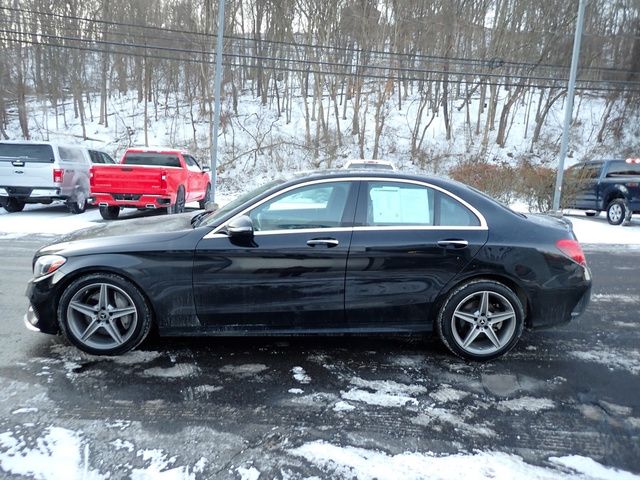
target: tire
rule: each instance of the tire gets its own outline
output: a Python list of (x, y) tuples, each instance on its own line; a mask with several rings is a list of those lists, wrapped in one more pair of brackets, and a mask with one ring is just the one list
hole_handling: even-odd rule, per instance
[(57, 314), (60, 330), (70, 343), (89, 354), (110, 356), (123, 354), (137, 347), (145, 338), (149, 332), (152, 322), (151, 311), (143, 295), (132, 283), (117, 275), (105, 273), (97, 273), (83, 276), (71, 283), (64, 291), (60, 299)]
[(201, 209), (205, 209), (206, 207), (206, 203), (209, 202), (211, 194), (211, 184), (207, 184), (205, 194), (203, 199), (199, 201), (199, 208)]
[(521, 301), (513, 291), (501, 283), (490, 280), (474, 280), (458, 287), (448, 296), (439, 312), (436, 322), (436, 329), (441, 340), (452, 353), (466, 360), (484, 361), (494, 359), (505, 354), (516, 345), (522, 333), (524, 324), (524, 311)]
[(75, 214), (80, 214), (85, 212), (87, 207), (87, 197), (85, 193), (81, 191), (79, 191), (74, 198), (69, 198), (67, 201), (67, 207), (70, 213)]
[(594, 210), (596, 211), (586, 211), (585, 214), (588, 217), (592, 217), (596, 216), (600, 214), (600, 211), (598, 210)]
[(118, 218), (120, 212), (120, 208), (116, 206), (112, 206), (104, 207), (102, 206), (98, 208), (103, 219), (108, 220), (113, 220)]
[(614, 199), (608, 204), (606, 212), (607, 219), (609, 224), (614, 225), (619, 225), (623, 223), (628, 216), (630, 216), (630, 211), (628, 206), (625, 200), (621, 198)]
[(168, 214), (172, 214), (183, 213), (185, 208), (185, 194), (184, 187), (180, 186), (177, 193), (176, 198), (176, 202), (172, 205), (168, 207), (167, 212)]
[(4, 201), (2, 203), (3, 208), (10, 213), (14, 213), (22, 211), (24, 209), (26, 202), (13, 197), (9, 197)]

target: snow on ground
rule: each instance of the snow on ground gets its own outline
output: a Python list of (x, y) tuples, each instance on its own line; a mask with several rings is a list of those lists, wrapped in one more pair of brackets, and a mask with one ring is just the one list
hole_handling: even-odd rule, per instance
[(394, 480), (400, 478), (407, 480), (428, 478), (432, 480), (466, 478), (473, 471), (473, 479), (510, 480), (515, 478), (537, 480), (639, 480), (639, 477), (627, 472), (603, 466), (591, 459), (579, 456), (555, 457), (549, 458), (549, 467), (536, 466), (526, 463), (521, 457), (498, 452), (478, 452), (471, 454), (463, 453), (441, 457), (431, 453), (412, 453), (408, 452), (392, 455), (379, 451), (353, 447), (342, 447), (321, 441), (314, 441), (288, 451), (294, 455), (299, 456), (316, 465), (333, 478), (356, 478), (360, 480), (375, 479), (383, 480), (387, 479)]

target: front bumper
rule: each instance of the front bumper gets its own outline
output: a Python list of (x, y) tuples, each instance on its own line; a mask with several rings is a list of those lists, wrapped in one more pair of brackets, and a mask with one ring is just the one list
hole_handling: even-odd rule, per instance
[(36, 281), (30, 280), (27, 286), (26, 295), (30, 303), (24, 318), (24, 322), (27, 328), (31, 330), (51, 334), (55, 334), (59, 333), (59, 329), (57, 321), (57, 304), (54, 300), (55, 296), (54, 289), (52, 282), (52, 277)]

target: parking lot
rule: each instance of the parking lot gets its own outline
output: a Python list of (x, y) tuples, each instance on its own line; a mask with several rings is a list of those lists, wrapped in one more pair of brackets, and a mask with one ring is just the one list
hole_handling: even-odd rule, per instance
[(0, 286), (2, 306), (0, 369), (0, 468), (5, 477), (35, 476), (39, 478), (74, 478), (108, 478), (328, 478), (423, 478), (427, 470), (436, 478), (449, 478), (474, 467), (480, 478), (499, 478), (502, 472), (536, 478), (586, 478), (624, 478), (640, 471), (640, 360), (638, 322), (640, 287), (633, 279), (639, 247), (595, 245), (585, 247), (594, 282), (591, 306), (580, 320), (559, 329), (526, 333), (517, 348), (502, 360), (484, 364), (463, 362), (449, 355), (436, 339), (397, 337), (339, 337), (207, 339), (149, 339), (136, 351), (115, 359), (88, 356), (57, 338), (26, 331), (21, 321), (28, 302), (23, 295), (34, 250), (51, 240), (52, 236), (5, 234), (0, 240), (5, 257)]

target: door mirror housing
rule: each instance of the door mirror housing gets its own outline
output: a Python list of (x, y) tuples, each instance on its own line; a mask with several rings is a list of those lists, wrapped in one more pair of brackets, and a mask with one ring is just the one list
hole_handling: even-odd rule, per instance
[(206, 165), (203, 165), (201, 169), (202, 172), (210, 172), (211, 170), (210, 166)]
[(231, 219), (227, 225), (227, 232), (230, 238), (242, 239), (252, 238), (254, 234), (254, 229), (252, 220), (247, 214)]

